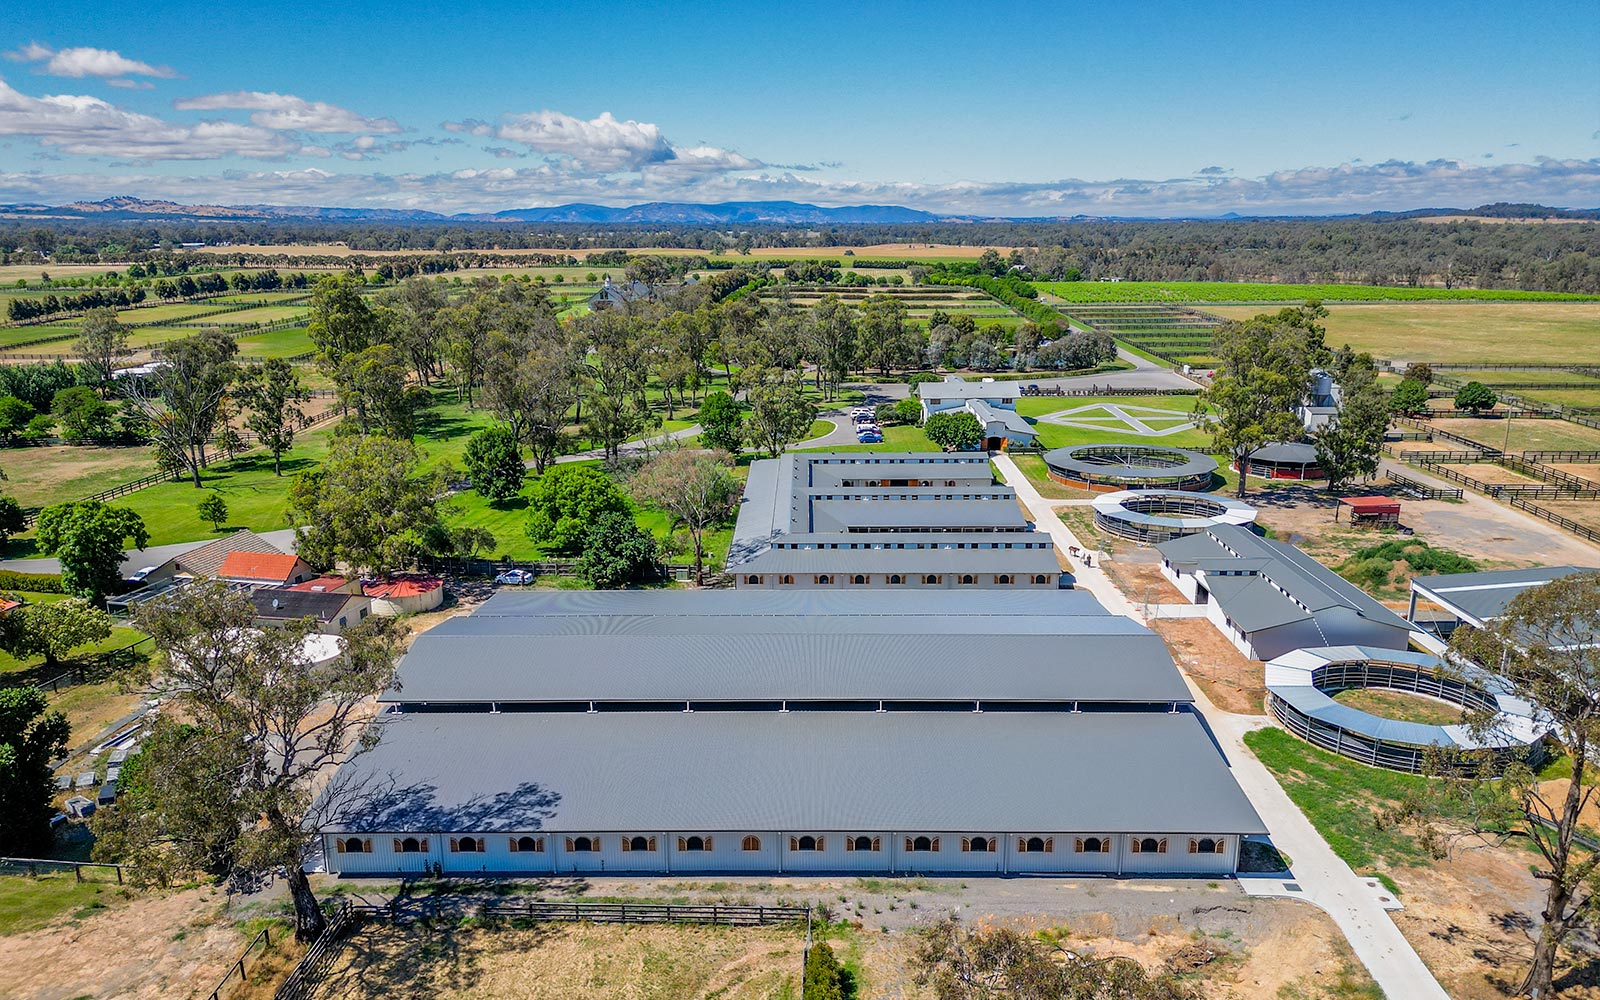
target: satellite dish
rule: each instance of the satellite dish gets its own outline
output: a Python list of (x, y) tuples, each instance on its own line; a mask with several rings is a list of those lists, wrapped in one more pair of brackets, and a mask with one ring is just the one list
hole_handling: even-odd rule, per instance
[(275, 598), (272, 601), (272, 608), (277, 610), (280, 606), (279, 599)]

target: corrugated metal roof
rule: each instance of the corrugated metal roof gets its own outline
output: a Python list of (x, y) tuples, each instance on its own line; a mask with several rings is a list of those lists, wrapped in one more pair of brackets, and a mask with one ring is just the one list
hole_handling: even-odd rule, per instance
[(739, 574), (894, 574), (1058, 574), (1063, 572), (1053, 549), (922, 549), (771, 549), (746, 561), (734, 569)]
[(1250, 460), (1275, 463), (1315, 465), (1317, 461), (1316, 448), (1310, 444), (1295, 442), (1274, 442), (1265, 445), (1251, 453)]
[(936, 382), (925, 382), (918, 385), (918, 399), (932, 401), (949, 400), (989, 399), (993, 400), (1015, 399), (1021, 396), (1021, 384), (1015, 381), (975, 382), (947, 380)]
[(668, 634), (422, 635), (400, 664), (398, 690), (385, 692), (384, 700), (411, 702), (495, 702), (713, 700), (1065, 700), (1140, 702), (1189, 701), (1189, 693), (1160, 638), (1144, 630), (1131, 631), (1104, 617), (1065, 619), (1075, 627), (1051, 634), (859, 632), (842, 634), (722, 631), (714, 634)]
[(1019, 505), (1008, 499), (934, 501), (930, 500), (818, 500), (812, 502), (810, 530), (814, 533), (868, 531), (874, 528), (938, 527), (979, 528), (1020, 528), (1027, 524)]
[(580, 591), (506, 590), (498, 591), (470, 615), (453, 618), (425, 634), (433, 634), (456, 628), (475, 630), (484, 619), (511, 617), (601, 616), (626, 615), (724, 617), (746, 620), (769, 616), (806, 618), (811, 616), (976, 618), (990, 631), (1008, 632), (1013, 616), (1095, 615), (1115, 618), (1087, 591), (1028, 590), (1006, 591), (844, 591), (824, 590), (780, 591), (710, 590)]
[(984, 425), (993, 422), (999, 422), (1012, 434), (1031, 439), (1037, 434), (1033, 427), (1016, 411), (995, 406), (981, 399), (971, 399), (966, 404), (966, 408)]
[(1411, 582), (1412, 590), (1450, 610), (1458, 616), (1478, 622), (1486, 622), (1503, 614), (1507, 605), (1516, 597), (1528, 589), (1580, 572), (1594, 572), (1594, 567), (1557, 566), (1421, 577), (1414, 577)]
[(378, 747), (342, 768), (346, 780), (394, 781), (394, 790), (375, 806), (324, 828), (377, 832), (486, 832), (499, 830), (568, 832), (691, 831), (927, 831), (1253, 834), (1267, 832), (1196, 717), (1189, 714), (841, 713), (721, 713), (406, 715), (384, 717)]

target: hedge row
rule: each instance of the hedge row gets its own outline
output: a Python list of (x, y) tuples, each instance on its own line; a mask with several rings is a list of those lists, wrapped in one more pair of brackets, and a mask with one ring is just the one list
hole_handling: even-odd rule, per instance
[(8, 570), (0, 570), (0, 591), (24, 591), (42, 593), (64, 593), (61, 576), (57, 574), (27, 573)]

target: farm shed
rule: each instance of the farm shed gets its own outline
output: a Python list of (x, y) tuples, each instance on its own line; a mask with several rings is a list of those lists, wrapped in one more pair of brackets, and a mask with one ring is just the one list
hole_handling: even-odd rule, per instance
[(1161, 571), (1193, 603), (1207, 607), (1206, 616), (1248, 658), (1266, 660), (1303, 647), (1351, 644), (1401, 650), (1409, 647), (1411, 624), (1365, 593), (1291, 545), (1265, 539), (1244, 528), (1230, 525), (1217, 525), (1200, 532), (1156, 546), (1162, 557)]
[(1012, 488), (994, 482), (986, 455), (942, 453), (796, 453), (752, 463), (726, 564), (738, 588), (965, 588), (1057, 589), (1064, 580), (1052, 539), (1025, 519)]
[[(1258, 449), (1249, 455), (1249, 475), (1272, 479), (1301, 481), (1325, 479), (1327, 474), (1320, 468), (1320, 463), (1313, 445), (1300, 442), (1273, 442)], [(1233, 468), (1238, 471), (1238, 462), (1234, 461)]]
[(1349, 520), (1352, 525), (1391, 525), (1398, 524), (1401, 511), (1401, 502), (1391, 497), (1383, 496), (1338, 497), (1338, 505), (1335, 509), (1335, 520), (1338, 520), (1338, 514), (1345, 506), (1350, 508)]
[(401, 574), (385, 580), (362, 581), (362, 592), (372, 600), (372, 612), (379, 615), (392, 616), (422, 612), (436, 609), (444, 602), (444, 583), (442, 578), (413, 574)]

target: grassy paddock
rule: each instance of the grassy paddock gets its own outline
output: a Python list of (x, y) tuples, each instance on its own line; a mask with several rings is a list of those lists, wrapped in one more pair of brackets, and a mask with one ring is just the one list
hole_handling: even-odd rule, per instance
[(1422, 288), (1336, 284), (1291, 284), (1224, 282), (1038, 282), (1034, 285), (1068, 302), (1091, 303), (1185, 302), (1190, 303), (1239, 303), (1258, 302), (1291, 304), (1316, 298), (1324, 302), (1351, 301), (1406, 302), (1440, 300), (1511, 301), (1600, 301), (1600, 296), (1506, 290)]
[[(1349, 344), (1354, 348), (1387, 359), (1411, 359), (1461, 363), (1600, 362), (1600, 301), (1395, 302), (1370, 305), (1332, 303), (1326, 321), (1329, 345)], [(1273, 307), (1221, 306), (1206, 310), (1229, 319), (1248, 318)], [(1540, 380), (1559, 380), (1559, 373), (1540, 373)]]
[(72, 872), (36, 876), (0, 876), (0, 936), (17, 934), (43, 927), (63, 916), (83, 917), (123, 901), (129, 894), (114, 884), (96, 881), (77, 882)]

